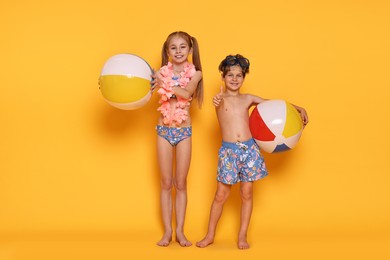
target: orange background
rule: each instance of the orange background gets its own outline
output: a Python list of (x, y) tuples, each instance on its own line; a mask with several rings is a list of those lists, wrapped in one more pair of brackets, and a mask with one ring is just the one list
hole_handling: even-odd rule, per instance
[[(390, 167), (387, 161), (390, 139), (386, 137), (390, 131), (388, 102), (390, 43), (390, 5), (388, 1), (373, 0), (287, 1), (187, 1), (42, 1), (20, 1), (0, 3), (0, 74), (0, 259), (116, 259), (126, 259), (130, 256), (197, 259), (201, 257), (286, 259), (359, 258), (388, 259), (390, 252), (384, 245), (390, 241)], [(211, 98), (219, 91), (220, 76), (216, 67), (227, 54), (242, 54), (251, 60), (251, 70), (242, 90), (266, 98), (285, 99), (307, 109), (311, 121), (296, 148), (286, 153), (265, 155), (270, 175), (255, 185), (254, 208), (249, 236), (253, 248), (245, 253), (236, 249), (240, 201), (237, 186), (233, 190), (220, 222), (215, 245), (202, 250), (195, 247), (184, 249), (175, 244), (168, 248), (154, 246), (162, 234), (159, 207), (159, 175), (156, 156), (157, 95), (143, 108), (133, 111), (124, 111), (111, 107), (103, 99), (97, 85), (101, 67), (110, 56), (120, 53), (133, 53), (145, 58), (153, 68), (159, 68), (161, 47), (167, 35), (176, 30), (187, 31), (199, 40), (205, 88), (205, 103), (202, 109), (193, 108), (193, 155), (188, 181), (189, 202), (186, 223), (187, 236), (194, 242), (202, 238), (206, 231), (209, 211), (214, 193), (217, 152), (221, 139)]]

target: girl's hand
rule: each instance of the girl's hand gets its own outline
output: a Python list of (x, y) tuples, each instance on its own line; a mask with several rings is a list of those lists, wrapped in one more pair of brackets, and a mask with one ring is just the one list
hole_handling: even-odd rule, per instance
[(213, 103), (215, 107), (221, 106), (220, 105), (223, 101), (223, 86), (221, 85), (220, 89), (220, 93), (219, 93), (213, 97)]
[(151, 76), (150, 86), (150, 91), (152, 92), (158, 87), (159, 83), (158, 77), (160, 76), (159, 71), (155, 72), (154, 68), (153, 70), (152, 68), (153, 74)]
[(155, 90), (156, 86), (155, 73), (154, 69), (152, 69), (151, 79), (150, 84), (150, 91), (153, 92)]

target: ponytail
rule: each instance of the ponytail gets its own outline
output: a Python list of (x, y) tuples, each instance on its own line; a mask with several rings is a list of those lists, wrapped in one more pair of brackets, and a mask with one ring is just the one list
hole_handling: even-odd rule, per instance
[[(191, 37), (192, 47), (192, 60), (196, 70), (202, 71), (201, 61), (200, 58), (199, 47), (197, 39), (195, 37)], [(203, 98), (204, 94), (203, 87), (203, 76), (202, 78), (199, 82), (195, 93), (195, 98), (196, 98), (198, 102), (198, 107), (199, 105), (200, 109), (203, 103)]]

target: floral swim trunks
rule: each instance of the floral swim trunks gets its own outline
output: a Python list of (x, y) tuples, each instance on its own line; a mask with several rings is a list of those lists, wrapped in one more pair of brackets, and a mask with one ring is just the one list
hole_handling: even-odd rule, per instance
[(172, 146), (176, 146), (178, 143), (187, 138), (191, 137), (192, 133), (192, 128), (191, 126), (187, 127), (170, 127), (159, 125), (157, 125), (156, 128), (157, 134), (161, 137), (167, 140)]
[(222, 146), (219, 150), (218, 155), (218, 162), (217, 181), (227, 184), (234, 184), (240, 182), (250, 182), (258, 180), (268, 175), (263, 156), (260, 152), (259, 148), (253, 139), (243, 142), (238, 142), (234, 143), (222, 141)]

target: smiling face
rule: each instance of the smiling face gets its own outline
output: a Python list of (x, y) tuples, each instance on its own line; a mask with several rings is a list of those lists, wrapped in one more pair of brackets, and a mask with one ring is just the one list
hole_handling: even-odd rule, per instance
[(242, 85), (244, 81), (244, 77), (241, 66), (236, 65), (235, 66), (231, 66), (224, 77), (221, 79), (224, 81), (226, 89), (229, 90), (234, 91), (239, 90)]
[(191, 48), (187, 42), (184, 38), (177, 36), (179, 37), (173, 37), (169, 42), (167, 50), (166, 50), (168, 55), (173, 63), (179, 64), (187, 61), (188, 56), (191, 52)]

